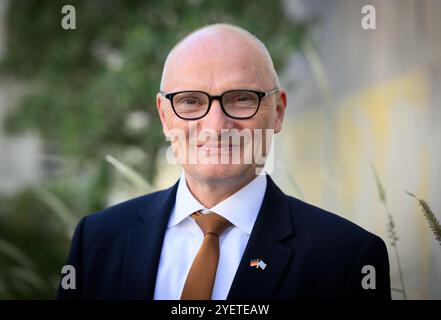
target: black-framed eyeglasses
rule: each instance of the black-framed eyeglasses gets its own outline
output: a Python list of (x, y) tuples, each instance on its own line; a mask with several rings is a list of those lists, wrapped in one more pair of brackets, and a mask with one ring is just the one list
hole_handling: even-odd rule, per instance
[(223, 112), (229, 117), (235, 119), (248, 119), (252, 117), (258, 112), (262, 99), (280, 90), (278, 87), (273, 90), (266, 92), (242, 89), (238, 90), (230, 90), (218, 95), (213, 96), (203, 91), (182, 91), (170, 93), (160, 92), (163, 95), (171, 102), (172, 109), (178, 117), (184, 120), (197, 120), (202, 118), (207, 115), (214, 100), (219, 100)]

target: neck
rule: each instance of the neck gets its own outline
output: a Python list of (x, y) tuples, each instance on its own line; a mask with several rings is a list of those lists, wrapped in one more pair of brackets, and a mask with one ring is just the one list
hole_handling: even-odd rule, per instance
[(222, 201), (226, 199), (241, 189), (249, 183), (257, 176), (253, 174), (243, 177), (226, 181), (227, 180), (219, 181), (208, 181), (195, 178), (188, 174), (185, 175), (187, 185), (190, 191), (193, 195), (203, 206), (207, 208), (211, 208)]

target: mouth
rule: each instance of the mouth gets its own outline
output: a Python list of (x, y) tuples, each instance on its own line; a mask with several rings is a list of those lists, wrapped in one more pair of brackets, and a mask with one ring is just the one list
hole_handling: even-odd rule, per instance
[(226, 143), (211, 143), (203, 142), (197, 144), (197, 148), (212, 149), (228, 149), (237, 148), (241, 146), (240, 144)]
[(205, 143), (199, 143), (197, 144), (197, 148), (198, 152), (202, 152), (202, 154), (214, 156), (215, 155), (222, 155), (226, 156), (227, 155), (240, 154), (241, 146), (240, 144), (226, 143), (213, 143), (207, 142)]

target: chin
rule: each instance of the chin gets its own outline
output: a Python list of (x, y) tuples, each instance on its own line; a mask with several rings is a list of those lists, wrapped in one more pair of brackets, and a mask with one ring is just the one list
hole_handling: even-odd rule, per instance
[(224, 183), (228, 181), (234, 182), (239, 181), (245, 178), (250, 176), (250, 174), (254, 173), (254, 165), (234, 164), (199, 164), (197, 165), (184, 166), (185, 172), (193, 177), (198, 180), (214, 183)]

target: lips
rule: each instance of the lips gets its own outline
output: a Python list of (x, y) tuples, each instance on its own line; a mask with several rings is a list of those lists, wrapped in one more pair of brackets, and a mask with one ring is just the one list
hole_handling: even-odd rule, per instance
[(240, 144), (236, 144), (228, 143), (230, 144), (222, 143), (215, 144), (209, 143), (198, 143), (197, 146), (198, 148), (217, 149), (224, 149), (240, 147)]

